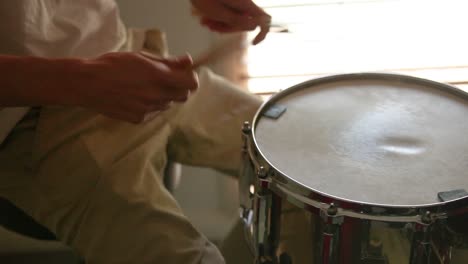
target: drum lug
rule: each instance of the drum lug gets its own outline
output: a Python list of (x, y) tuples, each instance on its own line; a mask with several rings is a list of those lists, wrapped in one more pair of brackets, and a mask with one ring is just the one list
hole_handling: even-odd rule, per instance
[(256, 249), (255, 255), (257, 260), (271, 261), (276, 264), (276, 256), (277, 244), (279, 240), (279, 221), (280, 205), (275, 196), (266, 188), (260, 188), (255, 199), (256, 200), (255, 205), (256, 205), (254, 219), (255, 222), (254, 227), (254, 234)]
[(430, 263), (431, 253), (432, 255), (431, 236), (430, 238), (433, 225), (435, 219), (432, 213), (428, 211), (421, 216), (421, 223), (415, 223), (413, 227), (413, 236), (410, 255), (410, 264), (419, 264)]
[(324, 223), (324, 227), (322, 233), (319, 253), (320, 255), (320, 259), (319, 263), (326, 264), (338, 263), (339, 248), (340, 232), (340, 227), (344, 220), (344, 216), (337, 215), (338, 211), (338, 208), (335, 204), (331, 203), (329, 207), (320, 211), (320, 215)]
[(257, 173), (257, 184), (259, 185), (256, 187), (260, 189), (258, 190), (265, 190), (269, 189), (270, 185), (270, 179), (267, 178), (267, 173), (266, 169), (262, 166), (260, 166), (257, 170), (256, 175)]
[(247, 120), (242, 127), (242, 166), (240, 172), (239, 183), (239, 201), (240, 205), (239, 210), (239, 215), (244, 227), (244, 232), (247, 244), (252, 253), (256, 254), (255, 233), (254, 220), (256, 212), (256, 205), (255, 207), (256, 200), (255, 196), (256, 192), (256, 187), (255, 185), (257, 181), (256, 165), (251, 159), (249, 151), (251, 136), (251, 128), (250, 124)]
[(252, 207), (254, 191), (256, 190), (251, 191), (250, 189), (254, 189), (255, 173), (253, 169), (253, 165), (251, 162), (248, 151), (249, 140), (250, 140), (251, 129), (250, 125), (248, 121), (243, 123), (242, 132), (242, 139), (243, 143), (242, 150), (242, 166), (240, 171), (239, 184), (240, 196), (239, 194), (240, 206), (239, 211), (240, 217), (242, 221), (245, 225), (246, 230), (249, 230), (251, 228), (253, 213)]
[(279, 234), (279, 221), (280, 203), (278, 199), (269, 189), (270, 181), (268, 178), (268, 170), (253, 159), (252, 160), (250, 146), (252, 134), (252, 130), (249, 122), (244, 122), (242, 129), (242, 139), (243, 143), (242, 150), (242, 157), (244, 166), (241, 171), (240, 185), (240, 189), (248, 190), (248, 196), (246, 192), (243, 198), (240, 202), (239, 212), (241, 220), (244, 224), (244, 231), (251, 239), (246, 239), (255, 256), (256, 263), (266, 264), (269, 263), (277, 264), (276, 252)]
[(256, 173), (257, 175), (257, 182), (254, 206), (254, 243), (256, 246), (255, 253), (255, 257), (258, 263), (277, 263), (276, 253), (279, 240), (279, 226), (281, 207), (281, 203), (279, 199), (269, 188), (269, 181), (267, 178), (267, 171), (263, 166), (259, 166)]
[(251, 191), (253, 189), (255, 189), (254, 185), (255, 181), (256, 173), (254, 169), (255, 167), (250, 158), (248, 150), (249, 146), (250, 138), (250, 133), (251, 131), (249, 122), (245, 121), (242, 130), (242, 138), (243, 142), (242, 153), (242, 164), (240, 172), (239, 181), (239, 189), (240, 193), (239, 198), (241, 207), (245, 209), (251, 209), (252, 205), (253, 195), (255, 190)]
[(257, 170), (257, 177), (260, 179), (265, 179), (267, 175), (266, 170), (263, 166), (260, 166)]
[(338, 207), (333, 203), (332, 202), (328, 208), (324, 208), (320, 211), (320, 215), (323, 220), (327, 223), (338, 225), (340, 225), (342, 224), (344, 220), (344, 216), (340, 215), (338, 215)]
[(245, 121), (242, 127), (242, 131), (243, 145), (243, 150), (246, 150), (248, 145), (248, 138), (250, 137), (251, 131), (251, 127), (249, 122), (247, 121)]

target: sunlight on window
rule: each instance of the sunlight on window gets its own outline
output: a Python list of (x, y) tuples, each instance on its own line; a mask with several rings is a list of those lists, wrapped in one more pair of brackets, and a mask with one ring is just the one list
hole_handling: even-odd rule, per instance
[(273, 17), (273, 24), (286, 28), (285, 32), (272, 32), (263, 43), (249, 48), (247, 56), (248, 78), (248, 86), (251, 91), (262, 94), (272, 93), (309, 79), (332, 74), (369, 71), (401, 73), (453, 84), (465, 89), (468, 84), (468, 34), (466, 34), (468, 1), (442, 0), (434, 1), (398, 0), (343, 0), (339, 1), (313, 0), (262, 0), (256, 2), (265, 8)]

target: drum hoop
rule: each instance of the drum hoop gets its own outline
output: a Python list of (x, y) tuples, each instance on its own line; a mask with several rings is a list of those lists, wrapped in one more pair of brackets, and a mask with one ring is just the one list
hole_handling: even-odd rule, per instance
[[(453, 86), (425, 79), (412, 76), (390, 73), (369, 72), (355, 73), (332, 75), (303, 82), (281, 91), (275, 94), (261, 105), (254, 117), (252, 123), (251, 138), (250, 143), (248, 148), (254, 148), (259, 155), (255, 155), (249, 150), (250, 159), (261, 158), (262, 162), (255, 161), (256, 164), (264, 164), (275, 171), (274, 175), (270, 175), (271, 186), (274, 186), (273, 191), (285, 197), (294, 199), (296, 203), (301, 204), (304, 209), (311, 206), (320, 210), (310, 201), (312, 196), (320, 203), (330, 204), (330, 200), (342, 207), (353, 208), (346, 210), (359, 214), (376, 215), (383, 216), (381, 215), (393, 216), (397, 215), (416, 216), (426, 211), (435, 212), (445, 212), (447, 216), (463, 207), (468, 207), (468, 198), (466, 197), (452, 200), (448, 202), (443, 202), (413, 205), (399, 205), (372, 203), (352, 200), (328, 194), (308, 187), (292, 178), (274, 166), (265, 156), (259, 146), (255, 135), (257, 124), (268, 107), (282, 98), (299, 90), (333, 82), (359, 80), (374, 81), (383, 80), (427, 86), (431, 88), (450, 93), (463, 99), (468, 100), (468, 93)], [(291, 197), (290, 193), (283, 190), (298, 191), (304, 199), (296, 199), (299, 197)], [(282, 189), (277, 187), (282, 185)]]

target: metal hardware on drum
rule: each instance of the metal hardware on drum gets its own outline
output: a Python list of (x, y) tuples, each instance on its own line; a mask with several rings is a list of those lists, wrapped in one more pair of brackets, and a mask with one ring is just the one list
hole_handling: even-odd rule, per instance
[[(243, 199), (241, 194), (240, 216), (244, 224), (244, 232), (246, 235), (247, 241), (252, 252), (255, 255), (256, 263), (263, 264), (278, 264), (278, 260), (276, 257), (276, 251), (279, 231), (279, 227), (277, 223), (279, 218), (280, 205), (278, 203), (278, 199), (268, 188), (267, 170), (264, 167), (257, 164), (252, 164), (248, 147), (250, 138), (251, 128), (249, 123), (245, 122), (242, 128), (243, 138), (243, 148), (242, 153), (244, 165), (241, 172), (243, 176), (239, 182), (241, 189), (249, 192), (248, 196), (244, 193), (244, 197), (250, 197), (247, 199)], [(254, 194), (250, 193), (251, 186), (254, 186)], [(248, 199), (253, 196), (253, 200)], [(252, 170), (256, 167), (256, 171)]]
[(413, 235), (413, 242), (410, 255), (410, 264), (419, 264), (430, 263), (431, 253), (432, 249), (430, 241), (430, 236), (431, 226), (427, 225), (415, 224), (415, 231)]
[[(362, 212), (357, 212), (349, 210), (342, 208), (337, 207), (333, 210), (337, 210), (335, 216), (347, 217), (356, 218), (364, 220), (369, 220), (386, 222), (403, 223), (419, 223), (423, 224), (422, 217), (420, 214), (416, 214), (407, 216), (399, 216), (380, 214), (370, 214)], [(282, 184), (273, 181), (270, 185), (272, 189), (281, 192), (300, 203), (308, 205), (318, 209), (321, 211), (325, 211), (329, 209), (331, 205), (323, 202), (319, 202), (302, 196), (290, 191)], [(430, 215), (432, 220), (442, 219), (446, 219), (446, 215), (443, 213), (435, 213)]]
[(343, 222), (344, 219), (343, 216), (337, 216), (338, 210), (337, 206), (332, 202), (327, 209), (323, 209), (320, 211), (320, 215), (324, 223), (324, 227), (322, 233), (321, 241), (319, 241), (319, 245), (321, 254), (318, 255), (318, 259), (321, 259), (323, 264), (328, 264), (337, 263), (338, 259), (338, 249), (340, 242), (340, 226)]
[[(250, 123), (247, 121), (245, 121), (243, 125), (242, 130), (243, 134), (246, 135), (250, 134), (251, 130)], [(245, 144), (244, 146), (246, 146)]]
[(279, 239), (279, 221), (281, 206), (278, 199), (268, 188), (268, 181), (265, 180), (266, 174), (264, 167), (260, 166), (257, 172), (258, 179), (256, 188), (257, 192), (254, 199), (254, 240), (257, 246), (256, 251), (256, 257), (260, 262), (258, 263), (269, 263), (267, 262), (277, 263), (276, 252)]
[(266, 169), (262, 166), (260, 166), (257, 171), (257, 176), (258, 178), (263, 179), (267, 176), (266, 171)]
[(421, 264), (430, 263), (433, 252), (432, 251), (433, 249), (431, 243), (431, 234), (435, 220), (430, 211), (425, 211), (421, 217), (422, 223), (418, 223), (414, 224), (413, 241), (410, 254), (410, 264)]
[(248, 246), (253, 253), (256, 251), (255, 247), (253, 244), (253, 211), (252, 196), (246, 193), (247, 191), (246, 186), (252, 186), (254, 179), (253, 165), (251, 163), (248, 151), (249, 140), (251, 131), (251, 128), (249, 122), (244, 122), (242, 129), (242, 138), (243, 142), (242, 155), (242, 160), (241, 175), (244, 175), (239, 180), (239, 187), (240, 196), (239, 194), (240, 203), (239, 214), (241, 219), (244, 224), (244, 232)]

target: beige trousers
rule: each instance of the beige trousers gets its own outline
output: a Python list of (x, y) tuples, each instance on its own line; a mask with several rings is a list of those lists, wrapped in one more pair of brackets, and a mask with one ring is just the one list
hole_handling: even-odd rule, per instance
[(187, 164), (212, 167), (216, 169), (234, 171), (239, 168), (241, 141), (240, 131), (243, 121), (251, 119), (261, 103), (259, 99), (238, 89), (204, 68), (199, 74), (200, 88), (186, 103), (173, 106), (147, 123), (136, 125), (114, 120), (83, 109), (51, 107), (43, 108), (38, 119), (30, 116), (18, 125), (3, 144), (0, 151), (0, 195), (6, 197), (56, 234), (58, 238), (78, 251), (88, 263), (171, 263), (175, 264), (224, 263), (219, 251), (201, 234), (194, 228), (183, 214), (177, 203), (163, 185), (161, 174), (168, 159)]

